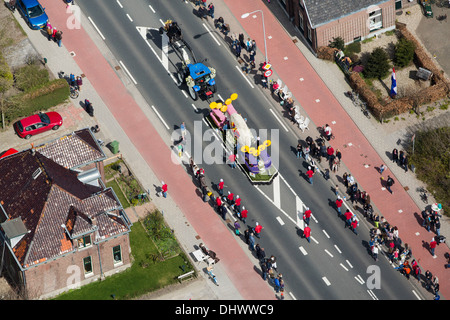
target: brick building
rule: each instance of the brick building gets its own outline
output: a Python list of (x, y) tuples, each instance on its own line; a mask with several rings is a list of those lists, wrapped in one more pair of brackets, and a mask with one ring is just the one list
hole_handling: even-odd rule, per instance
[(105, 155), (89, 129), (83, 129), (41, 145), (0, 159), (0, 266), (3, 273), (7, 273), (13, 285), (28, 298), (46, 298), (99, 279), (130, 267), (130, 250), (129, 235), (131, 224), (113, 190), (105, 187), (101, 179)]
[(313, 52), (317, 52), (317, 49), (322, 46), (327, 46), (334, 37), (342, 37), (346, 44), (366, 39), (395, 28), (395, 15), (397, 10), (409, 5), (411, 1), (407, 0), (294, 0), (279, 0), (280, 5), (282, 6), (292, 22), (300, 32)]

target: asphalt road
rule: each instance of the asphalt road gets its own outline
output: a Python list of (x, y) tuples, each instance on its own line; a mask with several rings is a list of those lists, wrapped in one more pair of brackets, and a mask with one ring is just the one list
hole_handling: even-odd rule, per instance
[[(184, 121), (189, 132), (194, 133), (194, 123), (202, 126), (202, 132), (197, 132), (195, 137), (200, 138), (208, 127), (202, 120), (209, 110), (208, 103), (200, 100), (193, 102), (184, 86), (177, 87), (175, 71), (179, 61), (170, 48), (165, 53), (167, 42), (157, 31), (166, 19), (176, 20), (181, 26), (184, 38), (191, 46), (198, 60), (209, 58), (206, 63), (217, 70), (217, 92), (215, 98), (227, 99), (233, 92), (239, 95), (233, 106), (248, 119), (249, 128), (266, 129), (273, 134), (267, 137), (272, 140), (272, 153), (279, 151), (279, 178), (269, 186), (254, 187), (239, 169), (233, 170), (225, 164), (203, 163), (209, 182), (217, 182), (224, 177), (227, 189), (239, 194), (249, 212), (248, 224), (253, 226), (257, 220), (264, 228), (262, 237), (258, 241), (268, 254), (274, 254), (277, 258), (279, 271), (283, 273), (287, 291), (296, 299), (378, 299), (383, 300), (406, 299), (417, 299), (418, 291), (392, 267), (383, 256), (376, 264), (368, 253), (367, 244), (369, 238), (368, 225), (361, 218), (358, 236), (344, 228), (344, 221), (338, 218), (332, 204), (335, 199), (331, 183), (319, 176), (315, 177), (312, 187), (304, 177), (307, 165), (303, 160), (297, 160), (292, 150), (298, 143), (299, 135), (287, 125), (288, 121), (276, 107), (275, 102), (267, 99), (252, 76), (244, 76), (239, 70), (239, 66), (228, 45), (211, 25), (195, 16), (193, 6), (183, 1), (145, 1), (139, 0), (123, 2), (101, 0), (93, 1), (78, 0), (78, 4), (86, 16), (90, 17), (105, 38), (105, 43), (136, 85), (142, 95), (155, 112), (154, 121), (163, 121), (170, 135)], [(301, 235), (303, 204), (311, 208), (314, 216), (311, 223), (313, 241), (309, 244)], [(378, 266), (380, 289), (370, 287), (372, 266)], [(203, 138), (202, 150), (212, 143), (206, 134)]]

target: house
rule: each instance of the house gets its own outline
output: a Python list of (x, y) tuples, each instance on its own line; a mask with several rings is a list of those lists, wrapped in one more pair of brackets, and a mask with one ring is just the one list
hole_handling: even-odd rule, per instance
[(129, 235), (131, 224), (113, 190), (104, 186), (101, 178), (105, 156), (92, 133), (89, 129), (82, 129), (42, 145), (18, 152), (0, 159), (0, 267), (3, 273), (7, 273), (14, 287), (30, 299), (51, 297), (69, 289), (75, 288), (123, 270), (130, 266), (130, 248)]
[(313, 52), (316, 53), (319, 47), (328, 45), (334, 38), (341, 37), (346, 44), (370, 38), (387, 31), (395, 29), (395, 21), (396, 11), (410, 2), (406, 0), (302, 0), (278, 0), (282, 6)]

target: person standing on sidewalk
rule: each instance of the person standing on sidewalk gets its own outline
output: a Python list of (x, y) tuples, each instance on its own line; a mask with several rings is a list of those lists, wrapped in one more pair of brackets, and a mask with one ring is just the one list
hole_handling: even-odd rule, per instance
[(62, 36), (63, 32), (60, 30), (58, 30), (55, 35), (55, 40), (60, 48), (61, 46), (62, 48)]
[(433, 237), (429, 245), (430, 249), (430, 252), (434, 259), (436, 257), (435, 253), (435, 249), (437, 245), (437, 243), (434, 237)]
[(382, 175), (383, 172), (386, 168), (387, 167), (383, 164), (382, 163), (379, 169), (380, 176), (381, 175)]
[(161, 188), (163, 197), (166, 198), (167, 196), (168, 187), (166, 183), (163, 181), (161, 181), (162, 186)]
[(392, 152), (392, 157), (393, 163), (394, 161), (397, 165), (398, 164), (399, 154), (397, 149), (395, 147)]
[(305, 238), (306, 238), (309, 243), (310, 243), (310, 239), (311, 231), (310, 227), (306, 224), (305, 225), (305, 229), (304, 227), (303, 234)]
[(312, 186), (313, 183), (313, 178), (314, 172), (311, 167), (312, 166), (308, 166), (308, 172), (307, 170), (306, 174), (308, 177), (309, 181)]

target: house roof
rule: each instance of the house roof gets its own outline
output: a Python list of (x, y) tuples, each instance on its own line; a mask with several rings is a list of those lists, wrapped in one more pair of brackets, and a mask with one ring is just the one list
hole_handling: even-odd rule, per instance
[[(22, 151), (0, 160), (0, 202), (10, 221), (20, 218), (27, 231), (23, 237), (11, 248), (20, 264), (25, 268), (44, 261), (58, 257), (65, 253), (72, 251), (75, 247), (72, 239), (89, 232), (93, 233), (93, 240), (98, 241), (124, 232), (128, 232), (130, 228), (122, 217), (124, 213), (112, 190), (82, 183), (77, 177), (78, 172), (65, 167), (61, 163), (72, 164), (79, 162), (79, 156), (75, 149), (63, 156), (60, 150), (53, 146), (49, 149), (39, 147)], [(40, 152), (42, 150), (46, 151), (51, 150), (57, 156), (59, 163)], [(56, 145), (66, 148), (66, 142), (62, 143), (56, 142)], [(70, 237), (65, 231), (70, 229)], [(78, 158), (73, 162), (71, 157)], [(60, 141), (66, 141), (63, 136)], [(72, 136), (66, 138), (68, 142)]]
[(379, 5), (390, 0), (303, 0), (310, 22), (312, 28), (316, 28), (327, 23), (366, 9), (371, 6), (375, 5)]

